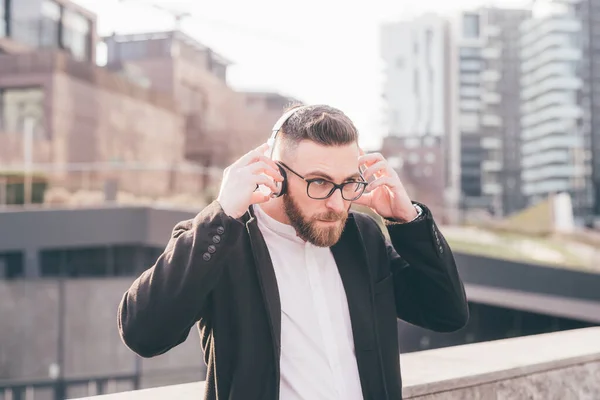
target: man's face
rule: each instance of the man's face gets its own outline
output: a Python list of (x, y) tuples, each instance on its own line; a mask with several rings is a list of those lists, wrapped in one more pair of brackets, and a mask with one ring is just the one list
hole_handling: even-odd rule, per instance
[[(338, 189), (328, 199), (316, 200), (307, 195), (307, 182), (287, 170), (288, 194), (283, 196), (283, 206), (291, 224), (296, 230), (299, 237), (317, 246), (324, 247), (329, 247), (335, 244), (341, 236), (347, 218), (351, 203), (343, 198)], [(358, 168), (359, 149), (356, 143), (340, 146), (323, 146), (310, 141), (303, 141), (282, 161), (293, 170), (307, 179), (318, 178), (340, 184), (346, 181), (359, 179)]]

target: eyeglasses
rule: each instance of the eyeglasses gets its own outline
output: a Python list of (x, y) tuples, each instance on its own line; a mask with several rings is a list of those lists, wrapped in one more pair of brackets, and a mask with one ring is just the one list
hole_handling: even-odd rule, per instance
[(338, 185), (322, 178), (313, 178), (307, 179), (293, 170), (282, 162), (277, 162), (282, 166), (300, 178), (307, 182), (307, 194), (311, 199), (321, 200), (329, 198), (338, 188), (342, 194), (342, 198), (347, 201), (355, 201), (363, 194), (368, 184), (366, 181), (348, 181)]

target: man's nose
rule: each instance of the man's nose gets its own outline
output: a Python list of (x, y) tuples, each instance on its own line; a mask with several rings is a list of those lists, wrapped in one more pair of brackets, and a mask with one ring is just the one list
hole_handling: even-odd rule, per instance
[(336, 212), (341, 212), (345, 211), (345, 201), (342, 196), (340, 189), (336, 189), (332, 195), (326, 200), (326, 206), (330, 209)]

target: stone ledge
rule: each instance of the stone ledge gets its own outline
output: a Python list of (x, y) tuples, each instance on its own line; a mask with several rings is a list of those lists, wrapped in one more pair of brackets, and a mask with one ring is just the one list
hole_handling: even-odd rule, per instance
[[(547, 399), (546, 395), (560, 386), (571, 393), (566, 399), (563, 395), (562, 400), (584, 398), (600, 398), (600, 327), (589, 328), (465, 345), (406, 354), (402, 355), (401, 360), (405, 399), (426, 400), (457, 399), (466, 397), (501, 399)], [(204, 382), (200, 382), (85, 398), (96, 400), (149, 400), (171, 398), (186, 400), (198, 399), (204, 391)], [(586, 380), (587, 385), (581, 385), (582, 380)], [(572, 391), (581, 389), (581, 394)], [(518, 383), (521, 387), (514, 387)]]

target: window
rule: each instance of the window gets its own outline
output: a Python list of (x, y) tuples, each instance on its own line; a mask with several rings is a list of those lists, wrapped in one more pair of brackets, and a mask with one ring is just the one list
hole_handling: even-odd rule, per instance
[(466, 13), (463, 17), (463, 33), (464, 37), (469, 38), (479, 38), (479, 15), (477, 14)]
[(435, 144), (435, 139), (432, 137), (429, 136), (424, 138), (424, 145), (427, 147), (433, 147)]
[(39, 38), (34, 38), (39, 45), (39, 47), (46, 48), (59, 48), (60, 42), (60, 38), (59, 34), (60, 30), (61, 8), (54, 0), (43, 0), (41, 9), (42, 19), (39, 28)]
[(404, 146), (408, 149), (415, 148), (419, 147), (419, 139), (417, 138), (407, 138), (404, 143)]
[(460, 48), (460, 56), (463, 57), (479, 57), (481, 53), (481, 49), (477, 47), (464, 47)]
[(7, 30), (6, 17), (5, 2), (4, 0), (0, 0), (0, 37), (4, 37), (8, 35)]
[(427, 153), (425, 157), (426, 162), (431, 164), (435, 162), (436, 156), (435, 158), (435, 154), (431, 153)]
[(44, 94), (42, 88), (16, 88), (12, 89), (0, 89), (0, 131), (9, 134), (23, 134), (28, 119), (33, 120), (34, 130), (34, 137), (39, 138), (45, 138), (44, 125), (44, 107), (43, 109)]
[(482, 64), (480, 61), (476, 60), (461, 60), (460, 64), (460, 70), (463, 71), (480, 71), (482, 68)]
[(91, 60), (91, 23), (88, 19), (77, 13), (66, 9), (64, 11), (63, 21), (62, 42), (65, 49), (69, 50), (72, 56), (77, 60), (82, 61)]
[(24, 259), (23, 252), (16, 251), (14, 252), (0, 253), (0, 279), (9, 279), (22, 278), (24, 275)]

